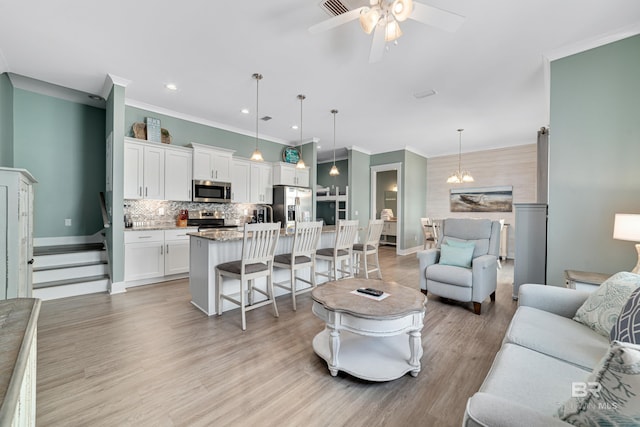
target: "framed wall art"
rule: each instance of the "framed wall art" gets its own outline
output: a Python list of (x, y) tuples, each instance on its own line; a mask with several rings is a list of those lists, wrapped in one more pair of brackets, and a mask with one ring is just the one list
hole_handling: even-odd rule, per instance
[(512, 212), (513, 208), (513, 186), (498, 186), (494, 187), (470, 188), (450, 189), (450, 212)]

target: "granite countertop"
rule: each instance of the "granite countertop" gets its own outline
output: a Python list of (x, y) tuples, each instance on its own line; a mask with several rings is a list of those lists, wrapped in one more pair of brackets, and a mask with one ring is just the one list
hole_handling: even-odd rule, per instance
[[(238, 230), (212, 229), (206, 231), (186, 233), (190, 236), (199, 237), (205, 239), (216, 241), (235, 241), (243, 239), (243, 232), (241, 227), (239, 227)], [(330, 232), (335, 232), (335, 226), (324, 226), (322, 230), (323, 233)], [(280, 229), (280, 236), (293, 236), (293, 234), (286, 235), (285, 229)]]
[(136, 226), (129, 228), (125, 228), (125, 231), (143, 231), (164, 230), (176, 230), (180, 229), (191, 230), (196, 230), (199, 228), (196, 226), (179, 227), (174, 224), (154, 224), (150, 225), (140, 226)]

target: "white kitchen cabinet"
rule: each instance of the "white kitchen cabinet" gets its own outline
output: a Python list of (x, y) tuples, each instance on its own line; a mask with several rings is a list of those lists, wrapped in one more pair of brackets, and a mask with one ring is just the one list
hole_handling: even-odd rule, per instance
[(191, 143), (190, 146), (193, 147), (193, 179), (202, 180), (211, 180), (221, 182), (231, 182), (232, 168), (232, 155), (235, 150), (216, 148), (206, 145)]
[(191, 232), (195, 230), (178, 229), (180, 230), (165, 230), (164, 233), (165, 254), (164, 267), (164, 275), (171, 275), (175, 274), (188, 273), (189, 269), (189, 237), (186, 232)]
[(233, 159), (231, 184), (232, 194), (232, 201), (238, 203), (251, 203), (250, 195), (251, 187), (250, 189), (251, 176), (250, 172), (251, 168), (251, 161), (245, 160)]
[(273, 199), (272, 169), (272, 165), (268, 163), (263, 163), (251, 162), (250, 167), (250, 199), (251, 203), (256, 203), (271, 204)]
[(188, 273), (189, 269), (189, 237), (187, 233), (198, 231), (195, 227), (168, 230), (130, 231), (125, 231), (125, 281), (133, 281), (146, 280), (145, 283), (151, 283), (164, 280), (165, 276)]
[(165, 154), (165, 174), (164, 179), (165, 187), (164, 191), (166, 200), (177, 201), (191, 201), (192, 181), (192, 150), (180, 147), (167, 147)]
[(37, 182), (29, 172), (23, 169), (0, 168), (0, 220), (0, 299), (32, 297), (33, 244), (33, 184)]
[(165, 172), (165, 151), (164, 147), (155, 147), (151, 145), (130, 141), (125, 141), (124, 148), (124, 199), (152, 199), (163, 200), (165, 197), (164, 182)]
[(304, 187), (309, 187), (309, 168), (299, 169), (296, 166), (288, 163), (281, 162), (273, 165), (273, 185), (284, 185)]
[(125, 232), (125, 281), (130, 281), (154, 278), (164, 276), (164, 231), (160, 230), (152, 230), (150, 231), (129, 231)]

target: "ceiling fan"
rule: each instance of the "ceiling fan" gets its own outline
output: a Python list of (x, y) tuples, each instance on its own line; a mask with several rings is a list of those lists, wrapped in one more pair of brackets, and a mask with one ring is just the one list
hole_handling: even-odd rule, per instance
[(463, 16), (438, 8), (409, 0), (369, 0), (369, 6), (363, 6), (350, 10), (342, 5), (342, 10), (338, 9), (340, 14), (310, 27), (308, 32), (315, 34), (331, 29), (359, 18), (362, 29), (368, 34), (374, 33), (369, 59), (370, 64), (382, 59), (384, 52), (385, 43), (397, 40), (403, 34), (398, 23), (410, 19), (450, 32), (455, 32), (465, 20)]

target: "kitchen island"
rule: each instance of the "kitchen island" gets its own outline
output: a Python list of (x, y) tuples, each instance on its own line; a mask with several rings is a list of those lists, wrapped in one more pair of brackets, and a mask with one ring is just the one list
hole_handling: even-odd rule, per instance
[[(208, 315), (216, 314), (215, 307), (216, 283), (215, 267), (219, 264), (241, 259), (243, 240), (243, 233), (239, 231), (213, 229), (207, 231), (190, 233), (190, 256), (189, 285), (192, 304)], [(293, 241), (293, 234), (288, 235), (281, 230), (275, 254), (291, 253)], [(335, 226), (323, 227), (318, 248), (334, 247), (335, 239)], [(290, 277), (289, 270), (274, 268), (273, 282), (287, 281)], [(225, 292), (239, 290), (238, 281), (225, 278), (224, 282)], [(316, 271), (328, 271), (328, 262), (316, 260)], [(222, 301), (222, 312), (238, 307), (227, 301)], [(256, 279), (256, 287), (266, 290), (266, 278)], [(278, 287), (274, 288), (276, 297), (288, 293), (287, 291)], [(300, 276), (309, 280), (310, 270), (299, 272)], [(316, 276), (317, 284), (327, 281), (327, 277)], [(256, 293), (256, 303), (264, 298), (260, 293)]]

